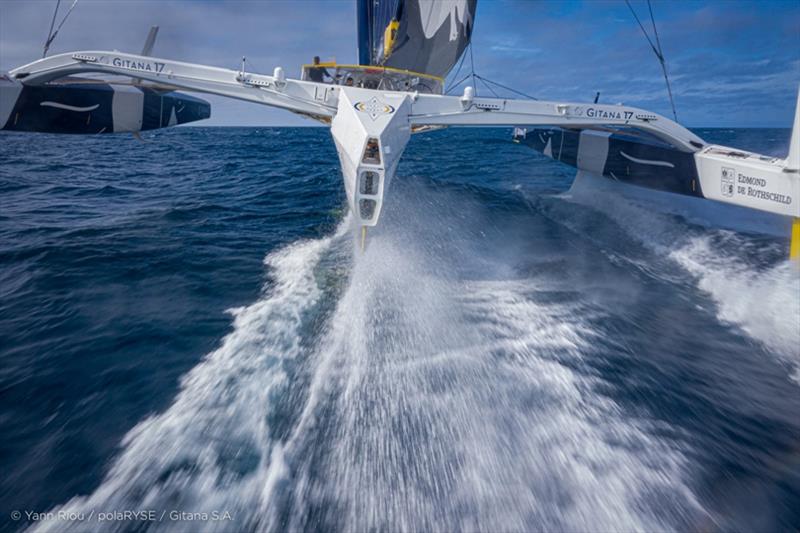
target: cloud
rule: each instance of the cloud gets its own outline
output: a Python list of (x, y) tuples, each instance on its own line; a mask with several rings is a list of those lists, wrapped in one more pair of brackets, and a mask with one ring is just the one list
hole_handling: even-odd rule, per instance
[[(537, 2), (535, 9), (524, 2), (484, 3), (479, 11), (474, 38), (476, 72), (539, 97), (562, 100), (571, 99), (586, 101), (601, 91), (601, 101), (639, 106), (667, 115), (671, 113), (661, 67), (624, 2), (593, 1), (578, 3)], [(663, 2), (653, 1), (653, 7), (681, 122), (691, 126), (790, 126), (800, 77), (800, 2)], [(646, 2), (632, 1), (633, 6), (652, 35)], [(512, 54), (491, 48), (500, 45), (538, 50), (536, 54)]]

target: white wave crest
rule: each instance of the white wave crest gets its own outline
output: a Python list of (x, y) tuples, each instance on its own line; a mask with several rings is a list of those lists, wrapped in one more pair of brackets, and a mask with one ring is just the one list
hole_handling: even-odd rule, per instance
[(594, 334), (573, 305), (541, 305), (528, 295), (539, 287), (528, 281), (464, 281), (447, 274), (455, 269), (383, 235), (357, 263), (352, 282), (339, 302), (320, 354), (322, 360), (304, 417), (284, 451), (292, 473), (291, 512), (271, 514), (269, 529), (305, 530), (311, 528), (350, 531), (382, 530), (405, 531), (434, 530), (528, 531), (532, 528), (570, 530), (660, 530), (672, 528), (682, 519), (703, 514), (684, 481), (683, 454), (671, 445), (648, 435), (646, 424), (627, 419), (613, 402), (594, 391), (594, 379), (575, 370), (591, 347)]
[[(651, 249), (671, 259), (696, 278), (698, 287), (710, 295), (717, 305), (717, 316), (721, 321), (738, 326), (741, 330), (792, 366), (791, 378), (800, 385), (800, 274), (797, 268), (787, 260), (762, 270), (749, 266), (736, 252), (736, 244), (743, 248), (749, 244), (747, 236), (711, 227), (702, 235), (659, 210), (666, 209), (696, 222), (710, 223), (723, 222), (735, 226), (737, 221), (742, 228), (775, 235), (788, 235), (789, 224), (785, 218), (749, 210), (741, 217), (743, 209), (734, 208), (706, 200), (686, 199), (676, 195), (650, 191), (636, 187), (620, 185), (584, 172), (577, 179), (567, 198), (599, 210), (616, 222), (630, 235)], [(728, 245), (724, 251), (712, 245), (712, 236), (723, 237)], [(702, 221), (704, 212), (710, 216)]]
[(692, 237), (687, 244), (671, 252), (670, 256), (698, 278), (698, 287), (711, 295), (718, 305), (718, 316), (721, 320), (737, 325), (750, 336), (781, 356), (794, 367), (792, 378), (800, 385), (800, 270), (787, 260), (763, 271), (756, 271), (741, 265), (735, 258), (722, 256), (711, 248), (710, 237)]
[[(182, 379), (180, 391), (169, 409), (137, 424), (122, 440), (122, 450), (100, 485), (92, 494), (74, 498), (52, 512), (79, 513), (93, 519), (81, 521), (46, 520), (36, 524), (35, 531), (94, 530), (98, 531), (129, 530), (131, 520), (101, 521), (100, 513), (127, 510), (157, 509), (159, 521), (147, 524), (154, 529), (184, 529), (188, 525), (206, 530), (229, 531), (234, 523), (236, 530), (258, 520), (250, 515), (262, 497), (282, 477), (285, 467), (280, 446), (273, 437), (268, 419), (288, 385), (284, 364), (296, 358), (301, 352), (299, 331), (304, 310), (314, 305), (321, 294), (313, 275), (320, 256), (349, 225), (346, 220), (336, 237), (299, 242), (269, 255), (264, 261), (272, 270), (273, 284), (262, 299), (249, 306), (232, 310), (234, 330), (224, 338), (219, 348), (209, 354)], [(228, 511), (236, 521), (210, 521), (199, 524), (176, 523), (169, 515), (160, 516), (170, 510), (190, 513), (197, 512)]]
[[(550, 288), (542, 278), (518, 280), (488, 273), (492, 259), (481, 255), (465, 266), (438, 253), (440, 243), (419, 244), (421, 232), (435, 224), (412, 215), (400, 217), (407, 227), (396, 235), (387, 231), (370, 241), (366, 255), (359, 256), (334, 312), (311, 344), (303, 344), (304, 316), (317, 305), (322, 293), (314, 270), (331, 247), (332, 239), (298, 243), (267, 257), (275, 281), (259, 302), (234, 312), (234, 331), (184, 379), (178, 396), (167, 410), (138, 424), (124, 439), (121, 452), (99, 487), (90, 495), (74, 498), (58, 509), (75, 512), (139, 508), (178, 509), (187, 513), (226, 510), (236, 517), (235, 530), (277, 531), (310, 529), (352, 531), (483, 530), (487, 531), (570, 530), (665, 530), (692, 523), (704, 514), (690, 490), (685, 456), (676, 443), (654, 435), (649, 421), (633, 419), (598, 390), (601, 383), (585, 362), (598, 338), (579, 301), (543, 301), (536, 296)], [(74, 523), (75, 529), (125, 530), (131, 523)], [(273, 420), (281, 404), (295, 404), (295, 412), (277, 429)], [(191, 523), (192, 529), (230, 531), (230, 521)], [(40, 522), (38, 531), (63, 531), (63, 522)], [(170, 521), (154, 524), (150, 529), (181, 529)], [(286, 370), (302, 359), (305, 372)]]

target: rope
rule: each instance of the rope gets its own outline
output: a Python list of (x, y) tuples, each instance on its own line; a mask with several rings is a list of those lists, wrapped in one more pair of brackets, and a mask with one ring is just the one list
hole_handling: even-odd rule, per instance
[(60, 5), (61, 0), (57, 0), (57, 2), (48, 33), (45, 43), (43, 51), (43, 59), (45, 57), (49, 47), (49, 43), (51, 42), (51, 38), (56, 19), (57, 15)]
[(457, 78), (458, 74), (459, 74), (464, 62), (466, 57), (466, 53), (463, 53), (456, 71), (451, 78), (452, 79), (453, 79)]
[(666, 63), (664, 57), (653, 13), (651, 2), (652, 1), (648, 0), (648, 7), (655, 37), (659, 52), (659, 56), (662, 69), (666, 84), (674, 118), (677, 123), (678, 120), (676, 110), (669, 79), (666, 67)]
[[(72, 4), (67, 12), (56, 29), (55, 32), (49, 35), (48, 39), (45, 44), (43, 54), (43, 58), (45, 57), (50, 45), (56, 37), (58, 33), (77, 4), (78, 0), (74, 0)], [(56, 13), (58, 8), (58, 3), (57, 5)], [(55, 12), (54, 14), (54, 20), (55, 18)]]
[(657, 30), (650, 0), (647, 0), (650, 15), (656, 42), (654, 43), (632, 6), (629, 0), (625, 0), (626, 4), (634, 17), (642, 32), (660, 63), (665, 81), (672, 110), (675, 121), (678, 121), (675, 104), (672, 93), (664, 56)]
[[(476, 97), (478, 93), (476, 80), (480, 80), (489, 91), (497, 98), (501, 98), (496, 91), (492, 88), (491, 84), (516, 94), (532, 100), (538, 99), (525, 93), (521, 92), (479, 75), (475, 72), (474, 63), (473, 47), (471, 40), (468, 45), (470, 60), (470, 73), (467, 74), (457, 82), (450, 85), (444, 94), (446, 95), (450, 93), (466, 80), (472, 77), (472, 85), (475, 90)], [(461, 58), (457, 69), (452, 78), (456, 78), (460, 72), (463, 64), (467, 55), (465, 51)]]
[(462, 78), (456, 83), (450, 86), (450, 88), (444, 94), (448, 94), (456, 88), (462, 83), (470, 77), (470, 75), (468, 74)]
[(630, 0), (625, 0), (626, 3), (647, 40), (656, 56), (661, 60), (663, 59), (661, 54), (652, 41), (649, 35), (644, 27), (641, 22), (638, 16), (629, 1)]
[(648, 8), (654, 33), (656, 40), (656, 42), (660, 56), (663, 58), (663, 54), (657, 29), (654, 18), (652, 7), (650, 0), (648, 0)]
[(501, 84), (492, 80), (487, 79), (480, 76), (476, 74), (475, 76), (480, 79), (493, 84), (494, 85), (514, 93), (532, 100), (539, 100), (535, 97)]
[(482, 81), (497, 98), (501, 98), (487, 83), (501, 88), (516, 94), (532, 100), (538, 100), (538, 98), (512, 88), (474, 73), (468, 73), (458, 81), (450, 85), (450, 86), (444, 94), (449, 94), (457, 88), (461, 84), (468, 79), (472, 77)]
[(471, 71), (471, 75), (473, 79), (473, 87), (475, 88), (476, 94), (477, 96), (477, 87), (475, 81), (475, 76), (476, 78), (474, 67), (473, 53), (473, 49), (471, 41), (470, 41), (469, 45), (470, 57)]
[(478, 79), (493, 93), (496, 98), (500, 98), (499, 96), (494, 90), (482, 77), (478, 77)]

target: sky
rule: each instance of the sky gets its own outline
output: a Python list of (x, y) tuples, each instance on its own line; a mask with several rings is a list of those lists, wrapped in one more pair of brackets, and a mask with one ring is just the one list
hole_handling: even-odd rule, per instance
[[(247, 57), (248, 71), (270, 74), (275, 66), (282, 66), (289, 76), (299, 75), (300, 66), (315, 55), (345, 63), (357, 63), (355, 0), (247, 0), (80, 0), (52, 46), (50, 53), (92, 49), (139, 52), (151, 25), (161, 26), (153, 56), (238, 69), (243, 55)], [(474, 70), (479, 75), (539, 98), (563, 101), (591, 101), (598, 90), (603, 103), (623, 103), (671, 116), (671, 111), (660, 66), (624, 1), (479, 0), (473, 36)], [(800, 78), (800, 0), (745, 1), (741, 0), (652, 0), (652, 4), (674, 94), (679, 121), (690, 127), (791, 127)], [(57, 0), (0, 0), (0, 70), (6, 71), (39, 58)], [(290, 125), (307, 126), (317, 124), (287, 112), (222, 98), (202, 96), (212, 102), (212, 118), (203, 125)], [(645, 0), (630, 0), (649, 30), (649, 16)], [(487, 89), (479, 83), (478, 95), (491, 96)], [(73, 1), (62, 0), (61, 14)], [(461, 74), (471, 68), (468, 57)]]

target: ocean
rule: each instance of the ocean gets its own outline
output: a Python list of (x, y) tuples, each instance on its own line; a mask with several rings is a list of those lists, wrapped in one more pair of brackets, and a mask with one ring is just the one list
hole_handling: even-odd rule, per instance
[[(371, 229), (363, 255), (350, 226), (335, 150), (328, 130), (314, 128), (180, 128), (143, 134), (143, 141), (124, 135), (85, 137), (3, 133), (0, 140), (0, 530), (4, 531), (665, 531), (784, 531), (800, 529), (800, 274), (788, 261), (788, 222), (765, 215), (599, 181), (572, 183), (575, 171), (512, 142), (510, 129), (453, 129), (414, 135), (391, 185), (379, 227)], [(705, 140), (784, 157), (790, 130), (695, 129)]]

